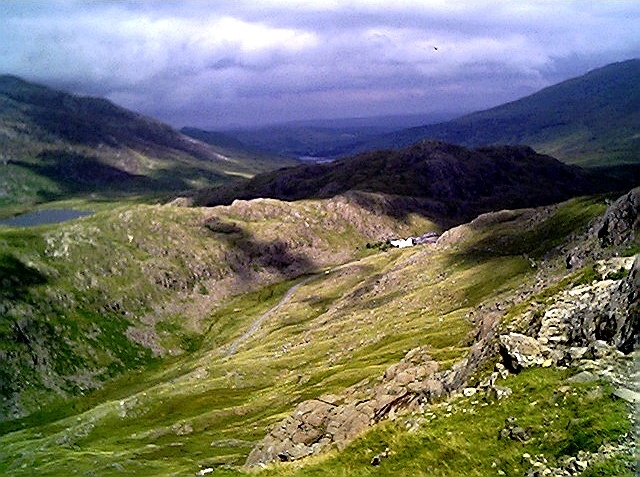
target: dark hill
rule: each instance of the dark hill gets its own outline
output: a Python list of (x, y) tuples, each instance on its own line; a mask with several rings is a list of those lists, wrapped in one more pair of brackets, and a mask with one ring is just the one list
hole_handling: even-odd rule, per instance
[(159, 154), (178, 151), (206, 160), (214, 159), (213, 151), (201, 144), (190, 140), (167, 125), (117, 106), (106, 99), (91, 97), (81, 97), (27, 82), (14, 76), (0, 76), (0, 118), (5, 124), (19, 118), (25, 120), (32, 140), (53, 141), (62, 141), (84, 146), (95, 147), (100, 145), (118, 148), (129, 147), (135, 149), (152, 149)]
[(592, 71), (584, 75), (549, 87), (519, 100), (484, 111), (473, 113), (451, 121), (438, 124), (412, 128), (381, 136), (354, 148), (351, 152), (386, 148), (401, 148), (424, 139), (437, 139), (470, 147), (492, 144), (527, 144), (539, 152), (557, 157), (565, 162), (586, 165), (638, 164), (640, 160), (640, 58), (612, 64)]
[(551, 157), (538, 154), (529, 147), (521, 146), (486, 147), (471, 149), (436, 141), (424, 141), (402, 150), (383, 150), (337, 160), (331, 163), (304, 165), (263, 174), (235, 187), (220, 188), (200, 194), (195, 202), (202, 205), (226, 204), (237, 198), (247, 199), (265, 197), (287, 200), (297, 200), (311, 198), (325, 198), (351, 191), (382, 193), (397, 205), (391, 209), (420, 213), (447, 226), (468, 220), (484, 212), (506, 208), (528, 207), (557, 202), (570, 197), (605, 189), (613, 184), (598, 184), (580, 168), (566, 165)]
[(170, 126), (120, 107), (105, 99), (77, 96), (25, 81), (14, 76), (0, 76), (0, 165), (4, 168), (0, 180), (0, 205), (61, 198), (80, 193), (136, 193), (174, 191), (218, 184), (234, 179), (237, 175), (246, 176), (284, 165), (263, 155), (211, 146), (173, 130)]

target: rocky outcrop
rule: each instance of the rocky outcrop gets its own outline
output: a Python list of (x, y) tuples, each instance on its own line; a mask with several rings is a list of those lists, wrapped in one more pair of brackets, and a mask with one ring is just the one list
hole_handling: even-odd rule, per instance
[(445, 386), (437, 373), (438, 364), (429, 357), (425, 350), (419, 348), (408, 353), (402, 361), (388, 368), (378, 385), (367, 389), (364, 383), (349, 388), (338, 396), (328, 395), (300, 403), (292, 414), (276, 425), (270, 433), (254, 447), (245, 464), (250, 467), (274, 461), (291, 461), (322, 452), (334, 446), (340, 449), (371, 425), (383, 419), (396, 409), (416, 403), (420, 396), (429, 399), (441, 396), (445, 391)]
[[(438, 362), (431, 360), (426, 348), (417, 348), (408, 352), (400, 362), (389, 367), (376, 385), (372, 386), (366, 382), (348, 388), (339, 395), (327, 395), (300, 403), (293, 413), (277, 424), (267, 436), (257, 443), (249, 455), (245, 465), (250, 468), (278, 461), (292, 461), (324, 452), (334, 447), (341, 449), (369, 427), (402, 411), (418, 410), (424, 405), (463, 389), (470, 377), (493, 353), (494, 329), (499, 317), (489, 312), (479, 324), (475, 337), (476, 342), (471, 348), (468, 356), (454, 365), (450, 370), (438, 371)], [(507, 391), (494, 385), (495, 376), (481, 385), (499, 398)]]
[(626, 253), (640, 245), (637, 238), (638, 229), (640, 225), (640, 188), (635, 188), (615, 201), (607, 210), (604, 215), (594, 221), (586, 234), (573, 244), (571, 249), (566, 252), (565, 261), (567, 269), (578, 269), (595, 260), (601, 260), (616, 254)]
[(543, 356), (543, 349), (539, 341), (532, 337), (515, 332), (499, 336), (500, 348), (500, 352), (504, 363), (508, 370), (512, 372), (517, 372), (524, 368), (543, 364), (545, 360)]
[[(538, 340), (544, 345), (552, 344), (556, 348), (572, 346), (586, 346), (598, 340), (604, 341), (625, 352), (629, 352), (633, 349), (634, 337), (638, 327), (637, 316), (628, 312), (635, 302), (634, 298), (638, 295), (637, 282), (634, 287), (632, 276), (638, 275), (638, 261), (637, 259), (632, 271), (627, 279), (621, 280), (607, 279), (590, 284), (577, 287), (562, 293), (556, 300), (553, 306), (545, 312), (542, 322), (542, 326), (538, 334)], [(629, 270), (633, 262), (620, 260), (624, 270)]]
[(638, 310), (640, 294), (640, 255), (635, 258), (616, 258), (600, 264), (600, 270), (617, 269), (616, 274), (628, 274), (625, 278), (600, 280), (590, 284), (575, 287), (558, 294), (553, 303), (544, 311), (539, 329), (535, 337), (515, 333), (511, 333), (500, 336), (500, 350), (506, 365), (513, 371), (532, 366), (558, 364), (565, 365), (582, 358), (601, 358), (616, 349), (624, 353), (632, 352), (640, 331), (640, 314)]

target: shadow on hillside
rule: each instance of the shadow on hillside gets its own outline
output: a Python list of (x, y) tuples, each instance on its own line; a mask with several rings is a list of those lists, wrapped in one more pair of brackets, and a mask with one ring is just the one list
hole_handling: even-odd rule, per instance
[[(24, 161), (11, 160), (10, 163), (30, 170), (36, 174), (55, 182), (61, 191), (59, 195), (73, 193), (108, 192), (128, 192), (134, 190), (152, 189), (157, 188), (156, 182), (148, 177), (132, 174), (102, 162), (98, 158), (72, 152), (54, 150), (42, 151), (38, 156), (38, 164)], [(43, 195), (52, 194), (44, 191)]]
[[(56, 150), (46, 150), (37, 155), (37, 162), (10, 160), (9, 164), (27, 169), (36, 174), (53, 182), (59, 191), (39, 190), (39, 196), (44, 202), (75, 194), (94, 194), (106, 196), (148, 193), (159, 195), (172, 195), (179, 191), (194, 189), (194, 184), (204, 184), (213, 185), (228, 182), (230, 178), (218, 172), (180, 163), (171, 168), (152, 170), (153, 177), (131, 173), (103, 162), (97, 157), (70, 151)], [(123, 161), (135, 163), (136, 158), (121, 157)]]
[(253, 274), (265, 271), (276, 274), (284, 278), (292, 278), (315, 270), (316, 266), (307, 256), (293, 249), (286, 240), (279, 239), (271, 241), (259, 240), (235, 223), (223, 221), (217, 217), (212, 217), (206, 221), (205, 228), (219, 241), (229, 246), (229, 255), (226, 259), (231, 269), (243, 280), (250, 280)]
[(27, 265), (10, 253), (0, 254), (0, 282), (2, 285), (0, 289), (0, 300), (21, 301), (25, 299), (30, 287), (43, 284), (47, 282), (47, 277), (38, 270)]
[(153, 179), (155, 187), (172, 191), (194, 189), (194, 184), (206, 183), (215, 185), (230, 182), (230, 176), (204, 168), (188, 165), (183, 163), (180, 163), (170, 168), (160, 170), (158, 169), (153, 171)]

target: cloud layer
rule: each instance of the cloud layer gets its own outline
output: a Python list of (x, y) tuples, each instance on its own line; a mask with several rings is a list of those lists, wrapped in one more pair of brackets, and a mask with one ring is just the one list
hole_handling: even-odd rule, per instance
[(179, 126), (190, 125), (212, 128), (267, 123), (298, 119), (366, 116), (444, 111), (463, 112), (504, 103), (607, 63), (640, 56), (640, 2), (566, 2), (331, 1), (239, 1), (36, 2), (0, 1), (0, 14), (4, 24), (0, 32), (0, 71), (75, 92), (106, 97), (121, 105)]

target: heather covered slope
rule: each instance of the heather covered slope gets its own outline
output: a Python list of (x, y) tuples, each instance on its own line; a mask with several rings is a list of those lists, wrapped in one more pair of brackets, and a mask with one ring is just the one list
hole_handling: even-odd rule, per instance
[(24, 81), (12, 76), (0, 76), (0, 206), (8, 206), (46, 201), (80, 195), (165, 194), (170, 191), (189, 189), (224, 183), (239, 177), (248, 177), (259, 172), (279, 167), (285, 164), (266, 156), (235, 149), (208, 145), (181, 134), (164, 124), (119, 107), (104, 99), (76, 96)]
[(624, 164), (638, 164), (640, 160), (640, 59), (631, 59), (594, 70), (584, 75), (546, 88), (525, 98), (484, 111), (473, 113), (451, 121), (408, 129), (385, 135), (356, 147), (350, 152), (386, 148), (401, 148), (425, 139), (435, 139), (471, 147), (492, 144), (527, 144), (540, 153), (550, 155), (568, 163), (589, 166), (610, 166)]

